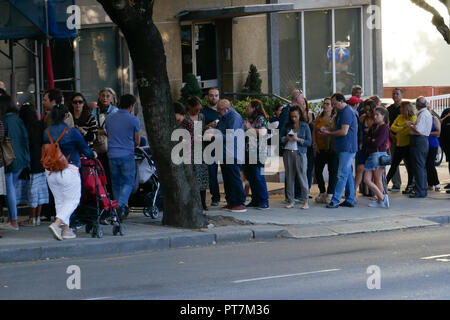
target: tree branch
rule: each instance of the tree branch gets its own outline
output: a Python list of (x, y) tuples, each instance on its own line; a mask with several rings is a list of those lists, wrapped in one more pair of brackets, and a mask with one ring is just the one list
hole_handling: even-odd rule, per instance
[[(429, 12), (433, 15), (432, 22), (435, 26), (438, 31), (443, 37), (447, 44), (450, 44), (450, 29), (445, 23), (444, 19), (436, 9), (428, 4), (425, 0), (412, 0), (410, 1), (425, 10)], [(448, 10), (450, 10), (448, 5), (448, 1), (444, 0), (439, 0), (446, 5)], [(443, 2), (446, 1), (446, 3)]]

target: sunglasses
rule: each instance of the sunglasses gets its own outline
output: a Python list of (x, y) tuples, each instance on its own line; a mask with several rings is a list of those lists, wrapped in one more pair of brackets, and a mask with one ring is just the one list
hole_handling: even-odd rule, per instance
[(71, 102), (74, 104), (83, 104), (83, 101), (81, 100), (75, 100)]

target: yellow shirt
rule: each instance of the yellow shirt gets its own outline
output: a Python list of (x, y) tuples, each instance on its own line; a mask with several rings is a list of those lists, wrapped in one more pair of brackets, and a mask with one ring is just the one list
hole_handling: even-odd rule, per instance
[(417, 119), (417, 116), (413, 116), (408, 118), (405, 118), (401, 113), (395, 120), (390, 129), (391, 129), (392, 132), (396, 133), (397, 141), (396, 145), (399, 147), (409, 146), (410, 142), (410, 133), (411, 129), (405, 125), (407, 121), (413, 122), (414, 124)]

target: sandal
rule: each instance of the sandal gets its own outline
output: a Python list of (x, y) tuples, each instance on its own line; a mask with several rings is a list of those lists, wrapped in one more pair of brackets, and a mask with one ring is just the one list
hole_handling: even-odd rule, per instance
[(19, 223), (19, 226), (29, 227), (33, 227), (37, 225), (36, 220), (35, 218), (31, 218), (29, 219)]

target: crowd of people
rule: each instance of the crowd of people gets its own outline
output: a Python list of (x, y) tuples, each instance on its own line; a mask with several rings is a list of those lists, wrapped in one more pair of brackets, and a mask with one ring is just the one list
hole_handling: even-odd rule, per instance
[[(434, 162), (439, 145), (450, 160), (450, 107), (439, 116), (434, 115), (425, 97), (418, 97), (414, 105), (409, 101), (402, 101), (402, 89), (393, 89), (393, 104), (386, 108), (382, 106), (380, 98), (376, 96), (361, 100), (361, 86), (354, 86), (350, 100), (339, 92), (322, 100), (321, 113), (316, 115), (310, 110), (308, 102), (301, 90), (293, 90), (290, 103), (276, 106), (273, 115), (269, 118), (260, 99), (252, 99), (247, 106), (244, 118), (235, 110), (229, 100), (221, 99), (218, 87), (208, 90), (206, 106), (198, 97), (189, 98), (184, 104), (177, 102), (173, 105), (178, 127), (189, 131), (192, 145), (199, 139), (205, 149), (211, 142), (212, 136), (205, 140), (205, 132), (213, 128), (222, 135), (224, 152), (232, 161), (194, 164), (194, 168), (203, 209), (208, 210), (205, 191), (210, 190), (212, 207), (219, 207), (220, 197), (218, 171), (220, 165), (224, 185), (226, 205), (222, 209), (234, 212), (244, 212), (249, 208), (269, 210), (269, 197), (264, 172), (264, 164), (270, 146), (259, 143), (260, 139), (278, 128), (280, 149), (285, 171), (285, 194), (286, 208), (294, 208), (296, 203), (301, 203), (300, 209), (310, 209), (310, 190), (315, 178), (320, 192), (314, 202), (324, 204), (327, 208), (354, 207), (357, 201), (358, 187), (361, 194), (372, 197), (369, 207), (390, 208), (388, 185), (392, 180), (391, 192), (400, 191), (401, 181), (398, 167), (403, 160), (407, 171), (408, 181), (403, 193), (412, 198), (424, 198), (430, 190), (442, 190)], [(118, 201), (118, 213), (123, 215), (134, 186), (136, 168), (134, 156), (135, 147), (141, 144), (139, 119), (134, 116), (135, 97), (128, 94), (117, 100), (115, 92), (109, 88), (101, 89), (96, 102), (88, 103), (82, 93), (74, 93), (66, 106), (62, 92), (56, 88), (46, 91), (42, 99), (43, 113), (39, 119), (36, 107), (28, 102), (18, 107), (4, 89), (0, 87), (0, 141), (2, 145), (9, 140), (13, 147), (15, 159), (7, 165), (0, 153), (0, 193), (8, 207), (8, 221), (0, 224), (0, 229), (17, 230), (21, 227), (40, 225), (41, 220), (56, 216), (48, 228), (57, 240), (76, 238), (70, 226), (70, 218), (79, 204), (81, 194), (80, 157), (98, 158), (104, 167), (113, 198)], [(58, 174), (52, 174), (42, 164), (42, 146), (57, 140), (62, 153), (67, 159), (69, 165)], [(257, 140), (246, 139), (244, 155), (238, 151), (237, 137), (228, 135), (227, 130), (254, 130)], [(17, 206), (25, 203), (30, 209), (29, 219), (19, 224)], [(251, 200), (247, 203), (243, 180), (247, 180), (251, 191)], [(203, 136), (194, 136), (194, 125), (197, 121), (201, 123)], [(233, 150), (228, 150), (227, 139), (234, 139)], [(328, 169), (328, 180), (324, 176), (325, 165)], [(248, 160), (256, 154), (256, 164)], [(0, 213), (3, 213), (3, 202), (0, 202)]]
[[(135, 162), (134, 155), (135, 147), (142, 143), (140, 135), (140, 122), (133, 114), (137, 99), (129, 94), (121, 96), (119, 102), (113, 89), (109, 88), (102, 89), (99, 93), (98, 101), (89, 104), (81, 93), (74, 93), (66, 105), (61, 90), (51, 89), (44, 93), (42, 101), (43, 113), (40, 119), (35, 105), (28, 103), (17, 106), (4, 88), (0, 88), (0, 140), (2, 144), (1, 153), (5, 150), (3, 146), (6, 141), (12, 145), (14, 159), (8, 164), (4, 163), (4, 156), (0, 153), (0, 194), (6, 201), (8, 208), (8, 218), (3, 217), (3, 206), (0, 207), (1, 220), (0, 229), (18, 231), (20, 227), (41, 225), (41, 220), (53, 221), (48, 228), (57, 240), (76, 238), (75, 234), (70, 227), (70, 218), (80, 203), (81, 187), (80, 169), (82, 156), (89, 159), (98, 158), (105, 169), (109, 187), (114, 199), (118, 202), (118, 213), (123, 216), (135, 183)], [(46, 167), (43, 158), (43, 146), (53, 143), (57, 143), (62, 154), (67, 159), (67, 166), (56, 173)], [(30, 208), (29, 219), (19, 223), (17, 208), (22, 203)]]
[[(371, 197), (370, 207), (390, 208), (389, 192), (400, 192), (401, 180), (398, 167), (403, 159), (408, 175), (408, 183), (402, 193), (412, 198), (424, 198), (430, 190), (441, 191), (435, 160), (439, 145), (450, 159), (450, 108), (445, 109), (440, 117), (432, 112), (430, 105), (424, 97), (418, 97), (414, 105), (409, 101), (402, 101), (402, 89), (394, 88), (392, 96), (394, 103), (387, 108), (383, 106), (379, 97), (375, 95), (365, 100), (361, 99), (362, 88), (354, 85), (351, 98), (347, 100), (343, 94), (337, 93), (323, 100), (320, 114), (316, 116), (309, 108), (308, 101), (300, 90), (293, 90), (290, 103), (276, 106), (272, 117), (268, 117), (261, 101), (253, 98), (247, 107), (245, 119), (232, 108), (230, 101), (220, 98), (219, 88), (210, 89), (207, 96), (208, 104), (201, 109), (199, 105), (197, 112), (203, 115), (204, 131), (214, 127), (222, 132), (224, 142), (227, 138), (226, 130), (244, 130), (255, 129), (258, 137), (267, 133), (272, 127), (280, 131), (280, 154), (283, 158), (285, 173), (285, 194), (286, 208), (294, 208), (296, 201), (301, 203), (300, 209), (309, 209), (310, 190), (315, 176), (320, 192), (314, 201), (325, 204), (327, 208), (354, 207), (357, 200), (358, 187), (361, 194)], [(239, 152), (232, 150), (236, 162), (220, 164), (224, 184), (226, 205), (222, 209), (234, 212), (244, 212), (250, 207), (264, 210), (269, 208), (267, 184), (263, 174), (264, 160), (258, 159), (258, 164), (249, 164), (248, 155), (256, 152), (260, 156), (263, 144), (246, 142), (246, 161), (239, 165)], [(212, 196), (211, 206), (218, 206), (220, 199), (217, 176), (218, 164), (214, 163), (208, 166), (210, 191)], [(251, 191), (251, 201), (246, 204), (246, 193), (241, 182), (248, 179)], [(326, 165), (328, 169), (328, 183), (326, 186), (323, 172)], [(184, 107), (179, 105), (176, 109), (183, 113)], [(387, 189), (390, 181), (394, 182), (392, 188)], [(344, 193), (345, 201), (340, 201)], [(389, 165), (389, 171), (384, 170)], [(450, 189), (450, 184), (444, 188)]]

